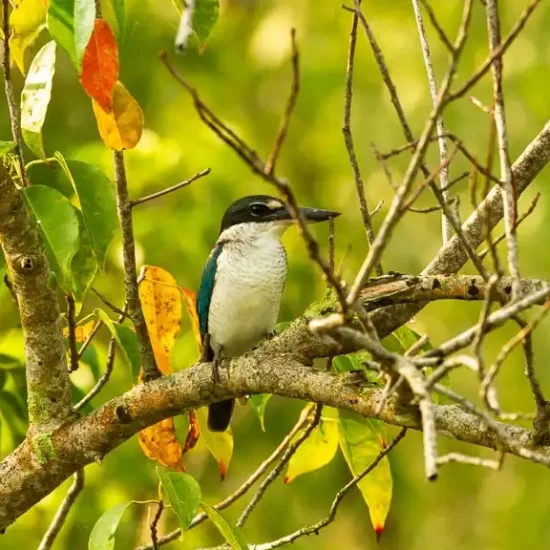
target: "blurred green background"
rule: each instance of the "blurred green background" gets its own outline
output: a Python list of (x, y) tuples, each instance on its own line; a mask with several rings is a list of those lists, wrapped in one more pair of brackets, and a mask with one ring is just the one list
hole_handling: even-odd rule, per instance
[[(351, 171), (341, 133), (347, 48), (351, 17), (336, 0), (222, 0), (220, 18), (202, 58), (195, 45), (181, 58), (172, 54), (178, 17), (171, 0), (128, 0), (128, 33), (120, 45), (121, 79), (145, 111), (146, 130), (138, 147), (126, 155), (131, 196), (138, 197), (174, 184), (209, 166), (212, 174), (177, 192), (135, 210), (138, 263), (158, 265), (170, 271), (182, 286), (196, 289), (205, 259), (216, 238), (220, 217), (230, 201), (249, 193), (274, 193), (199, 121), (190, 100), (158, 60), (160, 50), (167, 47), (176, 65), (214, 111), (263, 155), (268, 154), (287, 99), (290, 82), (290, 27), (296, 27), (301, 58), (301, 91), (277, 171), (290, 180), (301, 204), (335, 209), (345, 213), (336, 223), (337, 263), (344, 261), (343, 273), (350, 281), (365, 255), (365, 240)], [(500, 473), (462, 465), (445, 466), (436, 484), (424, 480), (421, 436), (411, 432), (391, 457), (395, 495), (380, 549), (490, 549), (545, 548), (550, 541), (549, 498), (543, 489), (549, 473), (542, 467), (508, 456)], [(550, 7), (544, 2), (506, 55), (504, 75), (511, 158), (515, 158), (546, 123), (550, 109), (548, 101)], [(92, 526), (104, 511), (122, 501), (157, 498), (156, 466), (142, 454), (134, 437), (105, 458), (103, 464), (86, 467), (86, 486), (55, 545), (55, 549), (84, 549)], [(370, 149), (372, 140), (384, 152), (405, 142), (364, 35), (359, 31), (352, 126), (371, 210), (381, 199), (386, 203), (374, 220), (377, 227), (391, 200), (391, 190)], [(206, 501), (212, 504), (231, 492), (271, 452), (296, 420), (303, 403), (275, 398), (268, 404), (265, 434), (250, 407), (239, 408), (233, 423), (235, 450), (227, 479), (221, 484), (215, 463), (201, 444), (185, 458), (189, 472), (200, 481)], [(431, 105), (412, 9), (409, 0), (371, 1), (364, 9), (383, 50), (414, 132), (419, 135)], [(266, 542), (325, 516), (335, 493), (350, 477), (341, 455), (328, 466), (285, 486), (280, 478), (273, 484), (244, 531), (249, 542)], [(45, 150), (99, 165), (112, 177), (112, 157), (99, 138), (90, 102), (64, 52), (59, 54), (44, 136)], [(382, 261), (386, 270), (419, 273), (440, 247), (440, 215), (409, 214), (401, 223)], [(334, 523), (315, 537), (294, 542), (295, 549), (376, 548), (367, 509), (356, 489), (345, 500)], [(307, 259), (303, 244), (293, 229), (284, 238), (289, 254), (289, 272), (280, 320), (292, 320), (324, 292), (319, 271)], [(548, 230), (550, 202), (544, 194), (537, 208), (520, 230), (522, 273), (526, 277), (549, 278)], [(412, 327), (436, 344), (471, 325), (478, 317), (479, 303), (448, 302), (431, 305), (418, 315)], [(69, 481), (9, 528), (0, 539), (0, 548), (36, 548), (68, 486)], [(487, 115), (465, 97), (445, 111), (445, 123), (479, 159), (485, 159), (489, 124)], [(505, 366), (497, 384), (505, 410), (532, 410), (532, 400), (522, 372), (522, 355), (515, 352)], [(470, 34), (456, 79), (462, 83), (487, 56), (486, 28), (482, 3), (475, 2)], [(0, 352), (23, 355), (17, 313), (5, 288), (0, 289)], [(115, 548), (125, 550), (148, 541), (148, 512), (145, 506), (132, 506), (123, 518)], [(94, 284), (119, 306), (123, 303), (120, 239), (110, 247), (105, 273)], [(222, 542), (212, 525), (204, 524), (165, 548), (193, 549)], [(536, 366), (544, 388), (550, 391), (546, 357), (550, 354), (549, 321), (534, 335)], [(189, 367), (198, 354), (186, 319), (173, 356), (175, 369)], [(454, 38), (461, 15), (462, 1), (433, 2), (444, 29)], [(119, 358), (111, 381), (93, 406), (128, 389), (128, 366)], [(528, 1), (501, 2), (503, 33), (509, 31)], [(435, 70), (441, 79), (449, 58), (427, 22)], [(452, 385), (476, 401), (477, 385), (470, 374), (456, 373)], [(489, 361), (515, 329), (510, 325), (488, 339), (485, 350)], [(547, 168), (519, 201), (522, 213), (550, 175)], [(491, 453), (440, 438), (440, 451), (455, 450), (491, 457)], [(491, 104), (491, 78), (486, 78), (470, 92), (485, 104)], [(75, 384), (86, 390), (94, 383), (90, 370), (84, 366), (74, 377)], [(470, 211), (466, 182), (457, 185), (463, 220)], [(390, 163), (396, 182), (402, 177), (408, 158), (406, 154)], [(6, 104), (0, 111), (0, 139), (10, 139)], [(459, 154), (451, 167), (451, 178), (468, 168)], [(108, 335), (102, 334), (95, 348), (104, 359)], [(326, 252), (327, 228), (315, 227), (315, 232)], [(164, 514), (162, 532), (177, 526), (170, 514)], [(235, 520), (247, 498), (225, 512)], [(431, 147), (430, 166), (437, 166), (437, 147)], [(13, 443), (4, 437), (0, 451), (5, 455)], [(434, 200), (425, 192), (420, 205), (431, 206)], [(89, 296), (85, 313), (99, 304)], [(14, 69), (17, 94), (23, 78)], [(44, 31), (33, 52), (48, 39)], [(112, 15), (105, 2), (106, 19)]]

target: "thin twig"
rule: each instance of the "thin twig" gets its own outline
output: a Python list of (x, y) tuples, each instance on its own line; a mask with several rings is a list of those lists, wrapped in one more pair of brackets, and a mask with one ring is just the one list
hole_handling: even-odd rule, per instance
[(157, 510), (153, 519), (150, 525), (150, 530), (151, 540), (152, 546), (154, 550), (159, 550), (158, 531), (157, 533), (158, 526), (162, 513), (164, 509), (164, 504), (163, 500), (159, 500)]
[(439, 23), (431, 6), (427, 0), (420, 0), (433, 26), (438, 34), (440, 39), (444, 44), (449, 52), (452, 54), (454, 50), (454, 46), (450, 41), (443, 29)]
[(313, 430), (319, 424), (323, 406), (317, 403), (314, 408), (313, 416), (304, 429), (304, 430), (292, 444), (290, 444), (282, 456), (279, 463), (273, 469), (260, 485), (254, 496), (243, 511), (236, 523), (237, 527), (242, 527), (263, 496), (269, 486), (280, 474), (290, 459), (295, 453), (300, 446), (309, 436)]
[[(419, 0), (412, 0), (419, 37), (428, 79), (431, 98), (434, 108), (438, 99), (438, 91), (428, 43), (423, 21), (422, 14), (420, 9)], [(438, 116), (436, 126), (437, 130), (440, 155), (440, 161), (441, 169), (439, 173), (440, 185), (440, 189), (445, 189), (448, 184), (448, 157), (447, 142), (444, 136), (445, 132), (445, 128), (442, 114)], [(443, 214), (442, 221), (442, 241), (445, 245), (452, 235), (451, 225), (447, 217)], [(449, 198), (449, 192), (441, 190), (444, 199), (448, 204)], [(439, 29), (434, 16), (431, 22)]]
[(130, 318), (129, 314), (124, 310), (126, 309), (121, 309), (108, 300), (106, 297), (94, 288), (92, 286), (91, 290), (105, 305), (115, 313), (119, 315), (123, 319)]
[(79, 355), (76, 343), (76, 330), (75, 307), (75, 303), (74, 296), (70, 293), (66, 294), (67, 310), (68, 332), (69, 350), (70, 360), (69, 369), (69, 373), (78, 370), (79, 364)]
[(276, 163), (282, 146), (285, 139), (298, 96), (300, 88), (300, 76), (299, 53), (296, 40), (296, 31), (293, 27), (290, 32), (291, 36), (292, 52), (292, 84), (290, 94), (279, 129), (272, 148), (264, 168), (264, 172), (269, 175), (274, 173)]
[(3, 6), (3, 11), (2, 28), (4, 36), (2, 62), (5, 89), (5, 93), (9, 111), (12, 135), (16, 145), (16, 154), (18, 159), (21, 181), (23, 186), (28, 185), (23, 154), (23, 144), (21, 128), (21, 121), (19, 108), (14, 96), (13, 84), (11, 76), (10, 40), (10, 33), (8, 7), (10, 3), (9, 0), (2, 0)]
[(128, 313), (134, 324), (139, 344), (141, 361), (143, 373), (143, 380), (147, 381), (159, 377), (161, 374), (157, 367), (139, 296), (136, 271), (137, 273), (135, 250), (135, 243), (133, 229), (132, 210), (128, 194), (128, 187), (124, 162), (124, 155), (122, 151), (113, 151), (118, 216), (121, 226), (126, 294), (126, 300), (128, 308)]
[[(515, 229), (516, 225), (517, 211), (516, 195), (508, 150), (508, 141), (502, 80), (502, 57), (496, 57), (491, 66), (493, 78), (494, 112), (497, 133), (500, 164), (501, 190), (504, 209), (504, 221), (508, 253), (508, 263), (510, 274), (513, 280), (512, 285), (512, 300), (520, 297), (520, 274), (517, 235)], [(500, 29), (500, 23), (497, 0), (486, 0), (487, 21), (490, 47), (493, 54), (499, 47), (501, 42)]]
[[(354, 175), (356, 191), (358, 196), (361, 213), (369, 247), (372, 246), (374, 239), (374, 232), (372, 222), (365, 195), (364, 184), (356, 156), (351, 126), (351, 115), (353, 91), (353, 78), (357, 35), (358, 19), (358, 14), (353, 12), (348, 52), (345, 86), (344, 115), (342, 130), (350, 164)], [(375, 270), (378, 276), (383, 274), (383, 270), (380, 259), (375, 263)]]
[(130, 204), (132, 208), (136, 206), (155, 199), (163, 196), (187, 186), (194, 182), (196, 180), (207, 175), (211, 172), (210, 167), (199, 172), (190, 178), (170, 187), (135, 200), (131, 200)]
[(54, 544), (55, 540), (66, 520), (71, 508), (84, 486), (84, 470), (82, 469), (76, 471), (73, 477), (73, 482), (61, 504), (57, 511), (53, 520), (43, 538), (37, 550), (50, 550)]
[(388, 455), (404, 437), (407, 433), (407, 429), (403, 428), (388, 446), (382, 450), (370, 465), (362, 472), (349, 481), (336, 495), (333, 501), (328, 515), (322, 520), (312, 525), (300, 529), (291, 534), (271, 542), (257, 545), (252, 545), (250, 550), (271, 550), (292, 543), (300, 537), (316, 534), (322, 529), (334, 521), (339, 506), (348, 492), (354, 487), (378, 465), (384, 457)]
[(500, 453), (500, 459), (498, 460), (486, 459), (479, 457), (470, 456), (459, 453), (454, 452), (438, 457), (437, 461), (439, 466), (451, 463), (458, 463), (479, 466), (499, 471), (502, 465), (502, 458), (504, 457), (504, 453)]
[(90, 332), (88, 336), (81, 346), (78, 351), (78, 359), (80, 360), (88, 347), (92, 341), (103, 324), (102, 320), (98, 320)]

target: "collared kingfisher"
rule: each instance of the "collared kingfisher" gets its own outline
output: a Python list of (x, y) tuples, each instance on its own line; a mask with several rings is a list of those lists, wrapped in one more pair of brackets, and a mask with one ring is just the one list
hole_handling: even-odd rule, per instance
[[(213, 379), (217, 382), (219, 360), (242, 355), (271, 334), (276, 324), (287, 272), (287, 261), (286, 252), (280, 240), (284, 232), (293, 222), (291, 213), (281, 200), (267, 195), (255, 195), (241, 198), (230, 205), (224, 214), (216, 244), (209, 256), (203, 271), (196, 304), (203, 348), (201, 362), (213, 362)], [(213, 431), (225, 431), (229, 425), (234, 405), (234, 399), (210, 404), (208, 415), (208, 426)], [(300, 211), (304, 220), (310, 223), (325, 221), (340, 214), (334, 211), (301, 207)]]

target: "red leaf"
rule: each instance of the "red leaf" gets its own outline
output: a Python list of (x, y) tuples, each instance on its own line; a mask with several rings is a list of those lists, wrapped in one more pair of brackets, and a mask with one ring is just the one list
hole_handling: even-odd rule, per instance
[(200, 436), (200, 430), (197, 418), (194, 410), (190, 409), (188, 411), (189, 422), (189, 426), (187, 434), (184, 448), (183, 453), (186, 453), (194, 448)]
[(112, 111), (113, 101), (112, 94), (114, 86), (118, 79), (119, 67), (118, 50), (115, 37), (108, 24), (103, 19), (96, 19), (93, 31), (84, 53), (82, 64), (82, 71), (80, 75), (80, 81), (87, 94), (91, 97), (107, 112)]

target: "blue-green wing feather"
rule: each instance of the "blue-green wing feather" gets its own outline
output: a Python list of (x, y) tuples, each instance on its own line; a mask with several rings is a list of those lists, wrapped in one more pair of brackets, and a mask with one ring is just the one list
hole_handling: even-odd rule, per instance
[(217, 262), (218, 258), (222, 251), (222, 245), (218, 244), (211, 253), (203, 270), (199, 290), (197, 296), (197, 312), (199, 320), (199, 325), (202, 341), (208, 332), (208, 314), (215, 281)]

